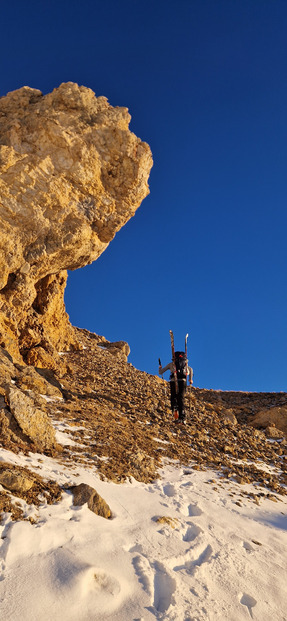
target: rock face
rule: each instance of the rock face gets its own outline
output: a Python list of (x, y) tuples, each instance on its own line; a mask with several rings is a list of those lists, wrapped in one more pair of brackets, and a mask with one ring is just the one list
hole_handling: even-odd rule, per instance
[(77, 347), (77, 339), (66, 314), (63, 299), (67, 269), (73, 270), (95, 261), (105, 249), (116, 233), (133, 215), (148, 192), (147, 182), (152, 162), (150, 148), (128, 130), (130, 116), (126, 108), (112, 107), (104, 97), (97, 97), (90, 89), (67, 82), (45, 96), (38, 90), (25, 87), (0, 98), (0, 344), (17, 360), (41, 367), (54, 367), (56, 350)]

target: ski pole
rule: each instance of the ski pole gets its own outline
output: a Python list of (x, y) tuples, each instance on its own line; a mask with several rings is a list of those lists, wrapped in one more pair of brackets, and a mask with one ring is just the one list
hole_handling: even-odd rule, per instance
[[(189, 335), (190, 334), (186, 333), (185, 338), (185, 348), (186, 366), (186, 388), (188, 388), (187, 383), (188, 385), (188, 367), (187, 350), (187, 342)], [(190, 393), (189, 395), (189, 413), (191, 408), (190, 397)], [(190, 392), (190, 376), (189, 378), (189, 394)]]
[[(164, 380), (164, 405), (166, 408), (166, 383)], [(161, 360), (162, 359), (158, 358), (159, 365), (161, 368), (162, 364), (161, 366)], [(162, 375), (161, 378), (163, 379)]]

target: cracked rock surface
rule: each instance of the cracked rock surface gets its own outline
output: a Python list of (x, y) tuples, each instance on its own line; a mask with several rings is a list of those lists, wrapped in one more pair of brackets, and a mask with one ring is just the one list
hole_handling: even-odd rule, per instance
[(129, 130), (130, 117), (127, 108), (111, 106), (105, 97), (97, 97), (91, 89), (70, 82), (62, 84), (45, 96), (39, 90), (25, 87), (0, 98), (0, 343), (20, 363), (23, 359), (30, 365), (46, 368), (55, 366), (56, 350), (78, 345), (65, 310), (63, 298), (67, 274), (66, 270), (73, 270), (89, 264), (98, 258), (118, 231), (133, 215), (149, 191), (147, 183), (152, 162), (150, 148)]

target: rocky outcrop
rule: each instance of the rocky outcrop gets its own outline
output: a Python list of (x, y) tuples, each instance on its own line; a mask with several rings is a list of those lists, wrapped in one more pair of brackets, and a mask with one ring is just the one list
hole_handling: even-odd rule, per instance
[(127, 361), (128, 356), (130, 352), (130, 348), (128, 344), (124, 341), (119, 341), (115, 342), (105, 342), (100, 345), (103, 348), (113, 355), (118, 356), (120, 356), (123, 360)]
[(74, 270), (96, 260), (105, 249), (116, 233), (133, 215), (148, 192), (147, 182), (152, 162), (149, 146), (129, 131), (130, 116), (126, 108), (112, 107), (105, 97), (97, 97), (90, 89), (68, 82), (46, 95), (35, 89), (24, 87), (0, 99), (0, 344), (17, 360), (42, 368), (54, 368), (57, 351), (78, 347), (76, 335), (68, 320), (63, 299), (67, 270)]
[(12, 378), (14, 378), (16, 372), (17, 372), (12, 359), (8, 352), (4, 350), (4, 349), (0, 347), (0, 385), (4, 386), (6, 382), (10, 382)]
[(52, 398), (62, 399), (63, 397), (60, 383), (55, 378), (51, 371), (47, 370), (36, 369), (30, 366), (24, 366), (17, 374), (16, 383), (17, 387), (24, 391), (30, 391), (35, 397), (41, 395)]

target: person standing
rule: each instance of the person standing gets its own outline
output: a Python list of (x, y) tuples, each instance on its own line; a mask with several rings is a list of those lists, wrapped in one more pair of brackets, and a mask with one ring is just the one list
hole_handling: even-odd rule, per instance
[(185, 352), (176, 351), (175, 354), (175, 363), (172, 361), (164, 367), (159, 366), (159, 374), (162, 375), (169, 369), (171, 373), (169, 382), (170, 384), (170, 395), (171, 407), (173, 414), (175, 420), (180, 423), (184, 423), (186, 417), (184, 403), (184, 399), (186, 391), (188, 376), (189, 378), (190, 386), (193, 381), (193, 372), (192, 368), (188, 366), (188, 361)]

